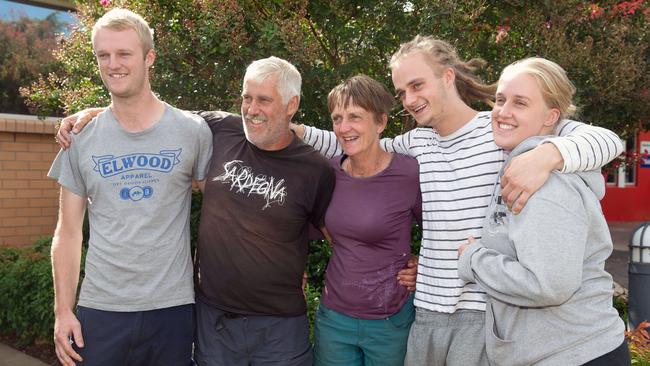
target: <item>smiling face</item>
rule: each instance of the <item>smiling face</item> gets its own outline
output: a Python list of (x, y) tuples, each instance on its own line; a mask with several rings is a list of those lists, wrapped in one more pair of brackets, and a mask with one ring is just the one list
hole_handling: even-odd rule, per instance
[(112, 98), (130, 98), (150, 91), (148, 69), (153, 63), (156, 56), (152, 49), (144, 56), (142, 44), (135, 30), (131, 29), (119, 30), (104, 28), (97, 31), (93, 39), (93, 46), (103, 83), (111, 94)]
[(422, 52), (414, 52), (401, 58), (393, 63), (392, 70), (392, 79), (398, 98), (404, 107), (415, 119), (418, 124), (424, 126), (429, 126), (437, 129), (438, 125), (445, 119), (445, 104), (448, 98), (449, 91), (445, 81), (445, 75), (439, 76), (429, 64), (431, 63)]
[(538, 84), (534, 77), (528, 74), (520, 72), (512, 72), (501, 76), (499, 81), (496, 96), (496, 100), (492, 112), (492, 126), (495, 143), (506, 151), (511, 151), (528, 137), (551, 134), (560, 114), (556, 108), (548, 108)]
[(380, 116), (380, 121), (378, 121), (373, 113), (351, 102), (345, 107), (340, 103), (335, 106), (331, 114), (333, 125), (333, 130), (345, 154), (351, 157), (361, 156), (366, 153), (373, 151), (374, 148), (379, 148), (379, 136), (386, 126), (387, 120), (387, 115)]
[(247, 140), (259, 148), (267, 151), (279, 150), (289, 145), (293, 137), (289, 128), (289, 123), (298, 108), (298, 96), (293, 96), (285, 106), (277, 86), (277, 76), (271, 76), (260, 82), (253, 79), (244, 80), (242, 95), (241, 113), (244, 121), (244, 130)]

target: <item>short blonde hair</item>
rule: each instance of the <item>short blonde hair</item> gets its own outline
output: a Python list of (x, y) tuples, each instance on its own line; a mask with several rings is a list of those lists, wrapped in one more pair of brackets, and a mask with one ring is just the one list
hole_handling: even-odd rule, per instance
[(120, 31), (124, 30), (133, 29), (137, 34), (141, 42), (144, 56), (145, 55), (154, 48), (153, 31), (145, 20), (139, 15), (129, 10), (121, 8), (114, 8), (99, 18), (93, 27), (91, 37), (94, 47), (94, 41), (97, 31), (104, 29), (108, 29)]
[(548, 107), (557, 109), (560, 113), (558, 121), (570, 117), (575, 113), (577, 109), (572, 100), (576, 91), (575, 87), (568, 77), (565, 70), (555, 62), (539, 57), (530, 57), (515, 62), (507, 66), (502, 72), (499, 81), (505, 76), (520, 73), (526, 74), (532, 76), (536, 81), (539, 87), (545, 102)]

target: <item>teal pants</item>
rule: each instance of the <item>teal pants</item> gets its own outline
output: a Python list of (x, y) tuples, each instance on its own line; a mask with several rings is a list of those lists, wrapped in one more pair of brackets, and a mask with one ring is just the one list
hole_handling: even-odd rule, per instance
[(314, 366), (403, 366), (410, 326), (414, 319), (413, 297), (412, 295), (400, 311), (387, 318), (372, 320), (350, 317), (336, 311), (329, 309), (322, 304), (320, 305), (316, 316), (314, 336)]

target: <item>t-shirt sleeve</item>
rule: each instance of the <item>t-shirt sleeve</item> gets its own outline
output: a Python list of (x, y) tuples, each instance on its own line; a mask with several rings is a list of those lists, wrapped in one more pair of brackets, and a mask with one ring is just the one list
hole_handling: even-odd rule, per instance
[(79, 168), (78, 150), (76, 148), (76, 144), (73, 143), (68, 150), (60, 150), (55, 159), (48, 173), (48, 177), (55, 179), (63, 187), (69, 191), (81, 197), (87, 197), (87, 189)]
[(200, 126), (197, 130), (197, 134), (196, 138), (197, 144), (197, 158), (195, 161), (193, 172), (193, 179), (200, 181), (204, 180), (208, 171), (213, 149), (213, 135), (207, 123), (203, 120), (201, 120)]
[(325, 215), (334, 191), (335, 181), (335, 177), (333, 169), (328, 165), (324, 172), (321, 174), (311, 214), (311, 223), (317, 228), (324, 227)]

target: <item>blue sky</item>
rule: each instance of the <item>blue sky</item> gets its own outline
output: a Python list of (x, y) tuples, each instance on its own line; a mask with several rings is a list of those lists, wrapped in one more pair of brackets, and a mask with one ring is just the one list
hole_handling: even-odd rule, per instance
[(23, 15), (25, 15), (31, 18), (42, 19), (46, 17), (53, 12), (57, 13), (59, 20), (69, 23), (75, 23), (75, 20), (73, 16), (67, 12), (33, 6), (4, 0), (0, 0), (0, 19), (7, 20), (15, 19)]

